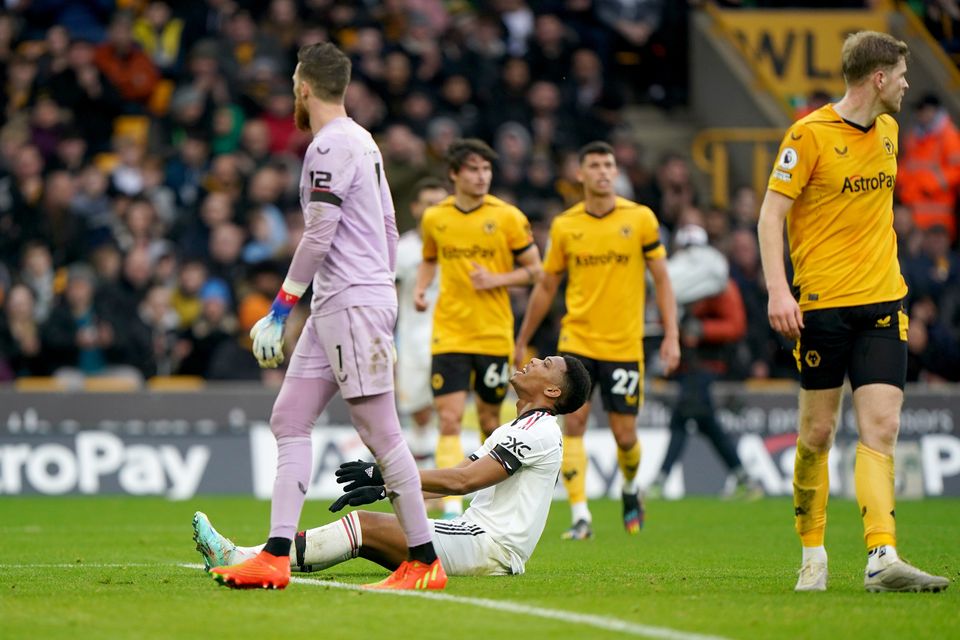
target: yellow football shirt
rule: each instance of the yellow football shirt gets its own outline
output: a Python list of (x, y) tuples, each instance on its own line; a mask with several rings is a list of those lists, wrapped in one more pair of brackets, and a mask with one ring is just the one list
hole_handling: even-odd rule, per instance
[(526, 250), (533, 242), (529, 222), (519, 209), (489, 194), (477, 209), (467, 212), (459, 211), (452, 195), (425, 211), (422, 221), (423, 260), (438, 261), (440, 284), (433, 322), (432, 353), (468, 353), (486, 355), (509, 356), (513, 350), (514, 320), (506, 287), (480, 291), (473, 288), (469, 275), (475, 262), (490, 272), (505, 273), (514, 270), (514, 256)]
[(567, 312), (562, 320), (559, 349), (599, 360), (627, 362), (642, 360), (643, 319), (644, 315), (646, 260), (666, 257), (666, 251), (660, 242), (658, 221), (650, 208), (618, 197), (613, 211), (600, 217), (587, 212), (583, 203), (577, 204), (554, 219), (550, 231), (550, 241), (544, 261), (544, 270), (554, 273), (567, 272), (566, 306)]
[(881, 115), (870, 128), (865, 129), (843, 120), (828, 104), (798, 121), (789, 129), (782, 142), (777, 161), (768, 183), (768, 188), (793, 199), (794, 203), (786, 218), (791, 259), (795, 270), (793, 285), (801, 310), (862, 305), (897, 300), (906, 295), (907, 288), (899, 268), (896, 237), (893, 228), (893, 196), (897, 171), (898, 125), (890, 115)]

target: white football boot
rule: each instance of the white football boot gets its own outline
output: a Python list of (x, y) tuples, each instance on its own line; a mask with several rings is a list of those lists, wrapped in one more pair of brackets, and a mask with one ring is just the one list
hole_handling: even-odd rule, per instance
[(826, 591), (828, 571), (826, 562), (819, 560), (809, 560), (803, 563), (798, 573), (799, 577), (794, 590), (798, 592), (815, 591)]

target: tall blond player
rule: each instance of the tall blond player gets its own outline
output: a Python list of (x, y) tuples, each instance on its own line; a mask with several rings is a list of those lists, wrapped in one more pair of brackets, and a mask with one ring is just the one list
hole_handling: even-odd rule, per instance
[[(784, 137), (760, 212), (758, 229), (763, 267), (769, 292), (769, 319), (773, 328), (796, 343), (795, 353), (800, 372), (799, 429), (794, 474), (795, 525), (802, 544), (802, 559), (796, 591), (825, 591), (827, 582), (827, 556), (824, 545), (829, 479), (827, 459), (838, 423), (844, 377), (850, 378), (859, 433), (854, 476), (868, 554), (863, 583), (868, 591), (942, 591), (950, 581), (930, 575), (900, 560), (896, 548), (894, 509), (894, 456), (906, 374), (908, 321), (901, 302), (908, 291), (899, 269), (893, 221), (893, 194), (897, 170), (898, 125), (891, 114), (898, 113), (906, 88), (907, 45), (886, 34), (865, 31), (849, 35), (842, 49), (842, 67), (847, 89), (841, 101), (822, 107), (794, 124)], [(784, 275), (783, 224), (788, 226), (789, 249), (795, 272), (792, 291)]]

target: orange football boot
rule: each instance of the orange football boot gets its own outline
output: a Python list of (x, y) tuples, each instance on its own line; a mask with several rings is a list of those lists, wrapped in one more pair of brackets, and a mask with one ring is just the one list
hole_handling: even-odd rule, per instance
[(276, 556), (262, 550), (257, 556), (235, 565), (217, 567), (210, 570), (210, 574), (219, 584), (237, 589), (284, 589), (290, 582), (290, 560), (288, 556)]
[(446, 586), (447, 576), (438, 558), (428, 565), (416, 560), (405, 561), (389, 576), (380, 582), (364, 585), (364, 589), (385, 590), (389, 589), (404, 590), (442, 590)]

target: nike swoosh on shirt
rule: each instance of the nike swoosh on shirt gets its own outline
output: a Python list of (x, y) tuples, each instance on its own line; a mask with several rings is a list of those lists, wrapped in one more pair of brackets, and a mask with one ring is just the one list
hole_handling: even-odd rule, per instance
[(318, 153), (321, 155), (325, 155), (330, 152), (331, 149), (330, 148), (324, 149), (319, 149), (318, 147)]
[(791, 132), (790, 136), (792, 140), (798, 140), (802, 138), (803, 134), (800, 134), (798, 135), (792, 132)]

